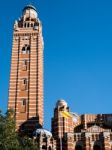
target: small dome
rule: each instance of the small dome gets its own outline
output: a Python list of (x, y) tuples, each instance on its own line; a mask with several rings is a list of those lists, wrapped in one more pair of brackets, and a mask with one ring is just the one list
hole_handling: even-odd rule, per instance
[(41, 128), (40, 129), (36, 129), (34, 132), (34, 136), (36, 136), (40, 135), (48, 137), (52, 137), (52, 133), (49, 131), (45, 129)]
[(31, 5), (28, 5), (24, 7), (23, 12), (23, 16), (25, 16), (25, 18), (33, 18), (33, 19), (37, 18), (37, 11), (35, 7)]
[(66, 106), (67, 108), (67, 102), (65, 100), (61, 99), (59, 99), (56, 104), (56, 107), (61, 106), (59, 107)]
[(29, 10), (27, 9), (32, 9), (36, 11), (37, 11), (35, 7), (32, 5), (28, 5), (24, 7), (23, 11), (25, 11), (26, 9)]

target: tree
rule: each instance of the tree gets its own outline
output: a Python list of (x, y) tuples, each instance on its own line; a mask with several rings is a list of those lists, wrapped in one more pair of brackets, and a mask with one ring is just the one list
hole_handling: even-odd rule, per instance
[(15, 123), (14, 116), (14, 112), (13, 110), (9, 110), (6, 114), (7, 115), (3, 115), (1, 112), (0, 117), (0, 149), (5, 150), (18, 150), (20, 149), (20, 145), (18, 140), (18, 136), (16, 132), (15, 131)]
[(5, 114), (7, 115), (3, 115), (1, 111), (0, 112), (0, 150), (33, 150), (35, 149), (35, 145), (33, 144), (33, 140), (30, 138), (26, 136), (27, 137), (22, 137), (18, 136), (18, 134), (15, 129), (15, 115), (13, 110), (7, 110), (9, 111)]

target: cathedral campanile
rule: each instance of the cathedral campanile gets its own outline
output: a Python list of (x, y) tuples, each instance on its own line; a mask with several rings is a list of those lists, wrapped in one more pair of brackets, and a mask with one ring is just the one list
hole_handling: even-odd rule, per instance
[(42, 28), (41, 23), (38, 17), (37, 11), (35, 7), (31, 5), (28, 5), (23, 9), (22, 16), (18, 21), (15, 21), (14, 25), (13, 34), (12, 55), (11, 65), (10, 78), (9, 94), (8, 109), (12, 108), (15, 112), (16, 128), (18, 129), (26, 124), (32, 128), (32, 124), (34, 126), (38, 125), (42, 126), (43, 124), (43, 45)]

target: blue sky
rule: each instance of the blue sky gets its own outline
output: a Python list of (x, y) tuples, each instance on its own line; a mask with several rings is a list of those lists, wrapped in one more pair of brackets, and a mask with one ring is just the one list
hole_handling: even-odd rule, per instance
[(45, 127), (50, 129), (50, 120), (53, 115), (53, 110), (55, 106), (57, 100), (61, 98), (65, 99), (70, 107), (71, 111), (78, 112), (79, 114), (86, 113), (111, 113), (112, 105), (112, 1), (110, 0), (29, 0), (12, 0), (10, 1), (2, 1), (0, 5), (0, 62), (1, 60), (0, 67), (0, 86), (0, 108), (5, 112), (7, 109), (8, 94), (8, 90), (10, 67), (11, 52), (12, 38), (12, 33), (13, 25), (14, 21), (20, 17), (23, 7), (31, 2), (37, 8), (40, 20), (42, 21), (43, 27), (43, 34), (45, 46), (44, 53), (44, 84), (45, 118)]

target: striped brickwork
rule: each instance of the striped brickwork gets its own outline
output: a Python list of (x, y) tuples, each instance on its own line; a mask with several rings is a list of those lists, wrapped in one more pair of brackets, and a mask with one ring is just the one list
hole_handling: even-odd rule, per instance
[(13, 34), (12, 55), (11, 64), (10, 79), (9, 92), (8, 109), (12, 108), (15, 112), (16, 126), (17, 129), (23, 124), (28, 121), (29, 121), (29, 125), (32, 124), (34, 125), (34, 122), (39, 123), (37, 124), (43, 125), (43, 44), (42, 29), (41, 24), (38, 18), (29, 21), (29, 25), (32, 22), (33, 25), (37, 23), (36, 29), (32, 26), (24, 27), (23, 24), (25, 24), (25, 19), (24, 21), (25, 16), (23, 16), (19, 22), (18, 20), (18, 25), (16, 29), (14, 28)]
[(61, 100), (58, 104), (54, 110), (54, 116), (52, 119), (52, 129), (53, 137), (55, 138), (57, 147), (57, 150), (61, 149), (61, 144), (62, 146), (62, 150), (112, 150), (112, 114), (86, 114), (80, 115), (77, 121), (78, 122), (72, 122), (74, 121), (70, 118), (62, 117), (60, 111), (66, 111), (70, 112), (68, 107), (65, 101)]

